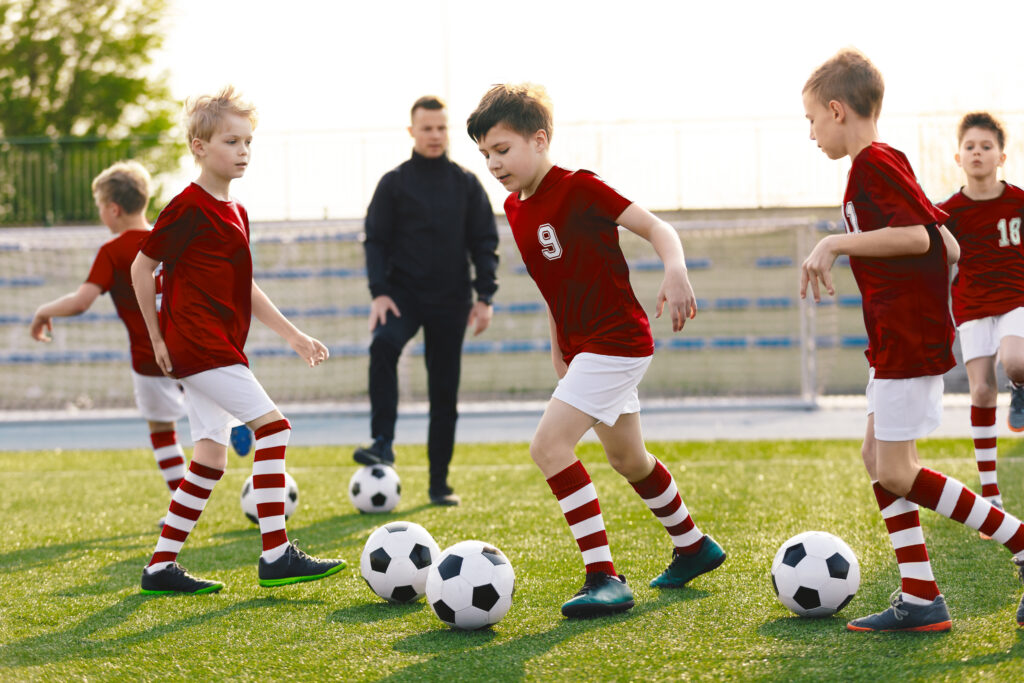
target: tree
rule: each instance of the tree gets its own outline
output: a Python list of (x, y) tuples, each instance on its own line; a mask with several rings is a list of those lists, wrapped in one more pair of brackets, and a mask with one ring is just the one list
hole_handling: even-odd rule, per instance
[[(176, 167), (183, 150), (181, 144), (168, 143), (168, 133), (174, 128), (179, 109), (170, 96), (165, 74), (151, 75), (153, 55), (163, 44), (163, 23), (169, 0), (0, 0), (0, 137), (8, 139), (3, 155), (14, 149), (11, 143), (34, 137), (37, 147), (20, 146), (18, 153), (51, 153), (57, 161), (37, 161), (53, 176), (71, 172), (60, 163), (71, 154), (107, 147), (97, 164), (109, 158), (111, 153), (140, 157), (153, 174)], [(7, 191), (0, 193), (0, 205), (17, 199), (21, 205), (47, 203), (18, 189), (18, 169), (0, 168)], [(90, 181), (96, 170), (88, 163), (76, 172), (84, 177), (72, 179), (75, 188)], [(54, 213), (52, 200), (48, 212)]]

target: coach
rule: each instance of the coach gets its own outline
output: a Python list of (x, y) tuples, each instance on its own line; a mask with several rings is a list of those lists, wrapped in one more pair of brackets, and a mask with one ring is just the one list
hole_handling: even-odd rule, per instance
[[(444, 101), (428, 95), (413, 103), (409, 132), (415, 142), (411, 158), (380, 178), (365, 219), (365, 260), (372, 303), (368, 323), (371, 333), (369, 376), (372, 444), (356, 449), (354, 459), (360, 464), (395, 463), (392, 447), (397, 416), (398, 394), (397, 363), (403, 347), (423, 327), (430, 410), (427, 450), (430, 470), (429, 497), (434, 505), (457, 505), (460, 501), (446, 480), (454, 446), (462, 347), (467, 325), (473, 325), (475, 336), (487, 329), (493, 314), (492, 299), (497, 288), (498, 238), (492, 207), (477, 177), (448, 159), (448, 117)], [(475, 276), (471, 281), (470, 262)]]

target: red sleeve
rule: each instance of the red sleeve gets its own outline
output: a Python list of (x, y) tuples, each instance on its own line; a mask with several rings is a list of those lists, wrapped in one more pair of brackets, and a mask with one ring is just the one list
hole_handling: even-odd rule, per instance
[(945, 222), (946, 214), (926, 199), (915, 179), (909, 177), (898, 168), (869, 162), (866, 166), (867, 172), (864, 176), (864, 187), (880, 214), (885, 217), (885, 226), (902, 227)]
[(623, 196), (597, 176), (587, 171), (578, 171), (576, 175), (576, 186), (582, 199), (587, 205), (587, 209), (594, 214), (614, 222), (632, 202)]
[(172, 263), (183, 253), (194, 235), (197, 224), (195, 214), (199, 209), (190, 202), (181, 201), (180, 194), (162, 210), (153, 228), (142, 244), (140, 251), (156, 261)]
[(100, 287), (103, 293), (107, 292), (113, 286), (114, 278), (114, 269), (113, 260), (108, 248), (109, 242), (101, 247), (92, 265), (85, 282), (94, 284)]

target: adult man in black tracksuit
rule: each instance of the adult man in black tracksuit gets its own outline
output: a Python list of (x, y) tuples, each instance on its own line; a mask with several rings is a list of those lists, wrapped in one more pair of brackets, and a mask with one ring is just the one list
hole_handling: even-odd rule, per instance
[[(497, 288), (498, 236), (491, 204), (476, 177), (447, 158), (448, 134), (446, 105), (437, 97), (426, 96), (413, 103), (409, 131), (415, 142), (412, 157), (382, 177), (371, 200), (365, 223), (365, 251), (368, 281), (372, 299), (369, 321), (371, 333), (369, 380), (372, 444), (355, 450), (354, 459), (361, 464), (394, 463), (393, 443), (398, 401), (397, 362), (404, 346), (423, 326), (430, 409), (428, 444), (430, 502), (439, 505), (456, 505), (460, 501), (446, 481), (453, 451), (463, 338), (468, 324), (479, 334), (488, 327), (493, 313), (492, 298)], [(470, 279), (470, 261), (475, 277)]]

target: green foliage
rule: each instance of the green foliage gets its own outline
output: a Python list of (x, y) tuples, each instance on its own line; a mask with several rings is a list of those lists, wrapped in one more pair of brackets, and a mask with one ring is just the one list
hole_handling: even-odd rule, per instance
[[(651, 443), (649, 448), (668, 465), (697, 524), (720, 541), (730, 555), (722, 568), (680, 590), (654, 591), (646, 583), (666, 565), (671, 550), (664, 531), (628, 485), (609, 468), (598, 445), (586, 444), (578, 449), (598, 491), (616, 566), (633, 584), (638, 606), (621, 616), (585, 621), (565, 621), (557, 609), (582, 581), (582, 562), (556, 503), (523, 444), (458, 445), (451, 477), (465, 504), (455, 509), (427, 505), (427, 470), (423, 447), (398, 447), (404, 498), (394, 514), (356, 514), (344, 493), (353, 469), (348, 448), (289, 448), (289, 470), (300, 484), (299, 508), (289, 522), (289, 536), (315, 555), (344, 557), (350, 567), (331, 579), (277, 589), (256, 587), (259, 531), (242, 516), (237, 497), (252, 462), (234, 457), (180, 558), (195, 573), (227, 582), (225, 591), (212, 596), (152, 598), (138, 594), (139, 575), (158, 537), (155, 522), (164, 513), (168, 496), (148, 451), (0, 453), (0, 568), (0, 678), (7, 680), (486, 680), (1019, 681), (1024, 642), (1013, 616), (1021, 592), (1005, 549), (927, 510), (921, 513), (936, 575), (950, 605), (955, 627), (949, 634), (853, 634), (844, 629), (846, 619), (882, 609), (899, 580), (894, 557), (854, 441)], [(510, 614), (492, 629), (471, 633), (451, 631), (424, 604), (388, 605), (377, 599), (360, 579), (358, 562), (364, 541), (377, 525), (400, 518), (423, 524), (443, 548), (470, 537), (491, 542), (507, 553), (517, 573), (517, 589)], [(808, 620), (791, 616), (772, 595), (768, 570), (777, 547), (793, 533), (825, 529), (845, 538), (860, 558), (863, 579), (857, 598), (835, 618)], [(973, 485), (978, 479), (968, 440), (925, 440), (919, 445), (923, 462)], [(1001, 439), (1000, 482), (1010, 510), (1024, 506), (1024, 447)]]
[(163, 43), (162, 23), (167, 9), (167, 0), (0, 0), (0, 137), (2, 141), (0, 169), (0, 223), (71, 222), (93, 219), (93, 209), (66, 202), (65, 197), (82, 193), (112, 155), (136, 157), (154, 174), (176, 167), (183, 146), (167, 142), (179, 112), (166, 85), (166, 74), (150, 74), (153, 54)]

